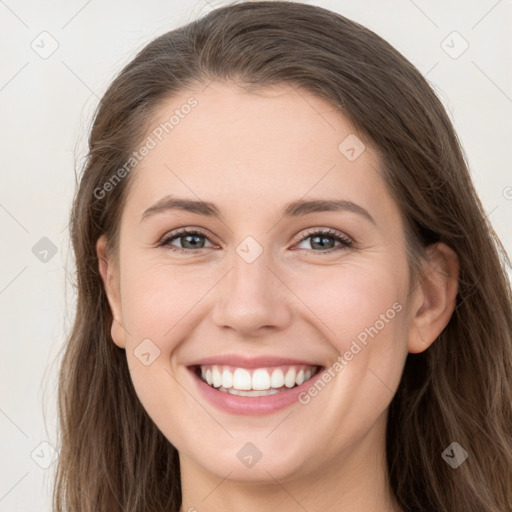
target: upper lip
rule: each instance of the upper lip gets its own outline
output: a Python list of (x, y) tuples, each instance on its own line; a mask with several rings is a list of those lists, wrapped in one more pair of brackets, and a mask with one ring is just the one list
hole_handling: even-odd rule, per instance
[(311, 362), (312, 361), (307, 361), (276, 356), (266, 355), (255, 357), (248, 357), (235, 354), (228, 354), (224, 355), (219, 355), (202, 359), (192, 363), (189, 366), (220, 365), (226, 365), (241, 368), (258, 368), (278, 366), (293, 365), (322, 366)]

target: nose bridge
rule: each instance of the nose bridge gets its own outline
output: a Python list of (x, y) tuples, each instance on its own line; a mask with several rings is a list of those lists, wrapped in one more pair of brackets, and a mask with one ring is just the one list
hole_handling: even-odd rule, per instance
[(269, 267), (272, 269), (271, 252), (267, 247), (266, 249), (252, 237), (246, 237), (235, 249), (232, 259), (231, 270), (226, 276), (222, 289), (222, 294), (216, 305), (214, 319), (217, 326), (229, 326), (238, 331), (248, 333), (256, 330), (261, 327), (282, 327), (289, 321), (290, 315), (282, 287)]
[(270, 252), (268, 249), (264, 250), (262, 246), (253, 239), (241, 243), (236, 248), (233, 258), (233, 269), (231, 273), (230, 280), (233, 291), (247, 294), (249, 298), (253, 295), (265, 295), (271, 273), (268, 268), (271, 264), (269, 257)]

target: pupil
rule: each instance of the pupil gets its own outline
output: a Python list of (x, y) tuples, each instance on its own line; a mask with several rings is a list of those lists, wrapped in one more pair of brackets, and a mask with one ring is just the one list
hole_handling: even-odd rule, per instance
[[(186, 241), (184, 245), (183, 243), (184, 248), (194, 248), (198, 247), (200, 242), (198, 244), (197, 239), (198, 239), (202, 238), (198, 235), (188, 235), (184, 237), (183, 237)], [(187, 247), (188, 242), (189, 243), (189, 239), (194, 239), (197, 241), (195, 242), (190, 242), (191, 243), (190, 247)]]
[[(326, 247), (326, 246), (332, 246), (333, 242), (334, 242), (332, 238), (330, 237), (318, 236), (314, 236), (316, 237), (312, 237), (311, 245), (313, 249), (314, 247), (315, 249), (315, 245), (320, 248), (326, 248)], [(315, 242), (316, 240), (320, 240), (320, 242)], [(327, 242), (331, 239), (331, 243)], [(331, 247), (327, 247), (328, 248), (332, 248)]]

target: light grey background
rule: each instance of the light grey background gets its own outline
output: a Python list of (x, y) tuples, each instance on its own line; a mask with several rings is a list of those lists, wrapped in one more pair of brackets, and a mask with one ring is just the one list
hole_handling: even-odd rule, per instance
[[(56, 356), (73, 317), (74, 293), (67, 280), (67, 274), (74, 266), (69, 254), (68, 215), (75, 186), (74, 167), (83, 161), (92, 110), (116, 73), (151, 39), (222, 4), (213, 0), (81, 1), (20, 2), (0, 0), (0, 115), (1, 123), (0, 220), (2, 239), (0, 278), (0, 382), (0, 512), (50, 511), (54, 464), (52, 450), (56, 437)], [(374, 30), (401, 51), (427, 77), (449, 111), (465, 149), (475, 184), (488, 216), (507, 249), (512, 255), (512, 232), (510, 222), (512, 207), (511, 143), (512, 95), (512, 40), (509, 35), (512, 19), (512, 0), (429, 0), (312, 0), (307, 3), (328, 7)], [(42, 238), (47, 237), (55, 247), (56, 254), (49, 253)]]

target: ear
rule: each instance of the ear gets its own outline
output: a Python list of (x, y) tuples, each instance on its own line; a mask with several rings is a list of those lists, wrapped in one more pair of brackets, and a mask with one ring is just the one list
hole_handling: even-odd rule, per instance
[(108, 253), (107, 248), (107, 239), (105, 235), (101, 235), (96, 244), (96, 249), (99, 265), (99, 269), (113, 318), (111, 329), (111, 335), (115, 344), (121, 348), (125, 348), (126, 341), (125, 338), (126, 332), (123, 325), (122, 309), (121, 305), (118, 273), (113, 260)]
[(443, 243), (438, 243), (427, 248), (427, 258), (423, 263), (423, 278), (414, 291), (413, 298), (412, 325), (409, 332), (408, 349), (409, 353), (419, 353), (424, 351), (433, 343), (449, 322), (455, 308), (458, 286), (459, 264), (457, 256), (453, 250)]

